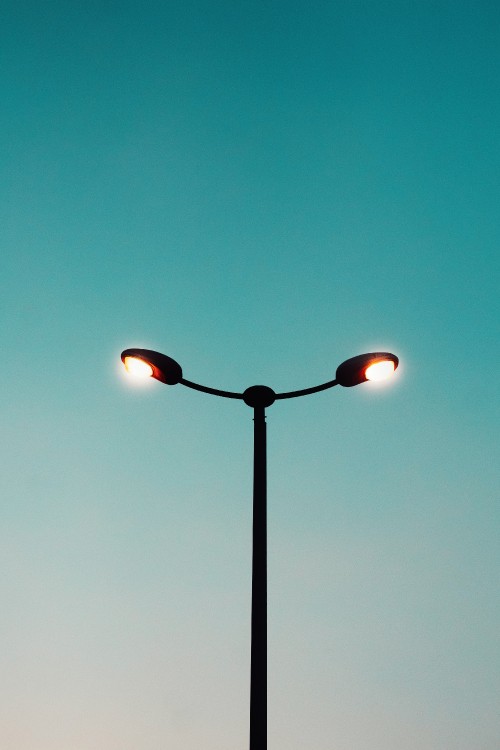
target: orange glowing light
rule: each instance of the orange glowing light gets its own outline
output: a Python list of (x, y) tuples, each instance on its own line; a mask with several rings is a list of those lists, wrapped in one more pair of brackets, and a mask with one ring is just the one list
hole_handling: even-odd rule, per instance
[(152, 377), (153, 373), (153, 367), (147, 362), (139, 358), (135, 357), (127, 356), (124, 360), (124, 365), (128, 373), (135, 377), (142, 378)]
[(385, 360), (376, 362), (368, 366), (365, 372), (365, 377), (371, 381), (379, 381), (384, 380), (392, 375), (395, 369), (395, 363), (390, 360)]

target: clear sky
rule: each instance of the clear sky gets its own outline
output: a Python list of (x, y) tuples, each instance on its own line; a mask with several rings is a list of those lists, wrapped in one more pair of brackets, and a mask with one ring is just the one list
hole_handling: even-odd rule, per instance
[(3, 358), (0, 503), (0, 746), (13, 750), (235, 750), (248, 745), (252, 413), (245, 405), (151, 382), (147, 388), (132, 388), (119, 369), (120, 350), (131, 345), (158, 349), (180, 361), (187, 378), (232, 391), (261, 382), (279, 391), (308, 387), (332, 378), (339, 362), (361, 352), (387, 348), (401, 356), (401, 367), (390, 387), (339, 388), (269, 408), (269, 748), (279, 750), (499, 750), (500, 647), (498, 450), (500, 123), (500, 10), (497, 2), (269, 0), (6, 1), (0, 28), (1, 111), (0, 294)]

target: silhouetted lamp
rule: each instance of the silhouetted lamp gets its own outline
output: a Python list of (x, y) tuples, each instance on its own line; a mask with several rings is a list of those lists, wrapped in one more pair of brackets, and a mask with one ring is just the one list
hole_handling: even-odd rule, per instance
[(393, 354), (385, 352), (376, 352), (359, 355), (349, 359), (344, 362), (337, 368), (336, 375), (336, 379), (339, 384), (345, 387), (351, 387), (367, 381), (367, 380), (378, 381), (386, 379), (392, 375), (397, 367), (399, 362), (398, 358)]
[(135, 348), (122, 351), (121, 358), (128, 372), (139, 377), (152, 377), (166, 384), (174, 385), (181, 381), (182, 377), (182, 370), (179, 364), (171, 358), (161, 353), (150, 350)]
[(267, 746), (267, 529), (266, 512), (267, 498), (266, 465), (266, 432), (265, 409), (276, 401), (310, 394), (331, 388), (336, 385), (351, 387), (370, 380), (379, 381), (391, 376), (398, 366), (398, 358), (393, 354), (385, 352), (375, 352), (359, 355), (345, 361), (337, 369), (335, 379), (309, 388), (276, 394), (271, 388), (261, 385), (251, 386), (242, 393), (225, 391), (201, 385), (185, 379), (180, 366), (175, 360), (161, 353), (145, 349), (134, 348), (123, 351), (121, 358), (128, 372), (139, 377), (150, 377), (169, 385), (181, 384), (195, 390), (223, 397), (241, 400), (254, 410), (253, 527), (252, 556), (251, 674), (250, 679), (250, 750), (266, 750)]

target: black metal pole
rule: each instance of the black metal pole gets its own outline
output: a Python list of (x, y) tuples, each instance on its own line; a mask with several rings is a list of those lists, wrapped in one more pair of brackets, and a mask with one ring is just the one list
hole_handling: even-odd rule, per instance
[(266, 483), (266, 431), (265, 408), (261, 406), (254, 406), (254, 461), (253, 484), (253, 531), (252, 554), (252, 611), (251, 634), (251, 673), (250, 696), (250, 750), (267, 750), (267, 534), (266, 501), (267, 490)]

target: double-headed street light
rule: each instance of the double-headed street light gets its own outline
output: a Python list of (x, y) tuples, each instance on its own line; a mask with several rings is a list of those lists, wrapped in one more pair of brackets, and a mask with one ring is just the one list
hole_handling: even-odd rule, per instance
[(267, 531), (266, 508), (267, 501), (266, 476), (266, 432), (265, 409), (277, 400), (297, 397), (325, 390), (336, 385), (351, 387), (370, 380), (376, 381), (385, 379), (394, 373), (398, 365), (398, 359), (394, 354), (383, 352), (362, 354), (345, 361), (337, 369), (335, 379), (313, 387), (277, 394), (269, 387), (262, 385), (251, 386), (242, 393), (230, 392), (212, 388), (184, 379), (181, 366), (173, 359), (163, 354), (146, 349), (132, 348), (122, 352), (121, 358), (128, 372), (139, 377), (150, 377), (169, 385), (181, 384), (190, 388), (217, 396), (242, 400), (254, 410), (253, 516), (252, 563), (251, 661), (250, 692), (250, 750), (266, 750), (267, 746)]

